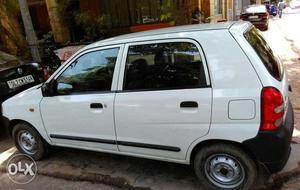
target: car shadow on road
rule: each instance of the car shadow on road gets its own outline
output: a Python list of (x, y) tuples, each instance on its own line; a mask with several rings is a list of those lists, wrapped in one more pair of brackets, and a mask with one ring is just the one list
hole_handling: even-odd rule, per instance
[(160, 161), (151, 160), (120, 155), (116, 155), (75, 149), (54, 147), (52, 150), (48, 158), (38, 162), (38, 170), (40, 174), (74, 180), (87, 180), (112, 185), (123, 188), (131, 188), (170, 189), (201, 189), (201, 184), (197, 179), (191, 167), (187, 165), (177, 164)]

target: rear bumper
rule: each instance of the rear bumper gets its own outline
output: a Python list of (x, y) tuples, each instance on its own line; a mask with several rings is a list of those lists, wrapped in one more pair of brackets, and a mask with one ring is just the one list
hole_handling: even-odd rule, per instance
[(290, 145), (293, 131), (294, 127), (294, 114), (293, 109), (291, 104), (289, 104), (285, 121), (284, 125), (278, 130), (273, 132), (259, 132), (255, 138), (244, 141), (243, 144), (245, 146), (252, 152), (258, 161), (266, 166), (271, 173), (274, 173), (281, 170), (285, 165), (288, 160), (290, 153), (291, 149)]
[(266, 29), (268, 26), (268, 22), (252, 22), (252, 23), (256, 28), (261, 29)]

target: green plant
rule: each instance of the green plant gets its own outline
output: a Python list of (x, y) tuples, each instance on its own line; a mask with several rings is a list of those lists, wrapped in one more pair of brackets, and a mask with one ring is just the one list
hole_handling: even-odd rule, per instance
[(160, 9), (161, 8), (160, 22), (161, 21), (171, 21), (172, 19), (173, 14), (172, 9), (172, 4), (171, 0), (167, 0), (166, 2), (165, 0), (165, 3), (161, 5)]
[(84, 36), (84, 40), (88, 41), (92, 41), (94, 40), (103, 38), (107, 34), (108, 30), (112, 27), (110, 21), (109, 23), (110, 19), (109, 15), (104, 14), (102, 15), (95, 15), (91, 13), (87, 12), (82, 12), (75, 15), (75, 21), (77, 25), (81, 26), (85, 34)]
[[(79, 0), (57, 0), (58, 6), (58, 13), (61, 18), (63, 21), (68, 27), (73, 35), (78, 35), (81, 31), (83, 35), (80, 35), (80, 39), (76, 40), (83, 41), (92, 41), (104, 38), (107, 34), (108, 30), (111, 29), (110, 16), (106, 14), (98, 15), (93, 14), (92, 12), (87, 12), (89, 11), (82, 12), (80, 9), (80, 4)], [(77, 32), (72, 32), (75, 28)]]

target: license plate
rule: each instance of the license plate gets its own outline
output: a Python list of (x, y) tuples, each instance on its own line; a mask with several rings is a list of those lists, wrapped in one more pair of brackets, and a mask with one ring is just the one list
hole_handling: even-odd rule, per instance
[(32, 75), (29, 75), (19, 78), (13, 80), (7, 81), (7, 83), (9, 87), (9, 88), (13, 89), (11, 88), (16, 88), (20, 86), (34, 82), (34, 77), (33, 79)]
[(256, 19), (260, 17), (256, 16), (250, 16), (247, 18), (252, 19)]

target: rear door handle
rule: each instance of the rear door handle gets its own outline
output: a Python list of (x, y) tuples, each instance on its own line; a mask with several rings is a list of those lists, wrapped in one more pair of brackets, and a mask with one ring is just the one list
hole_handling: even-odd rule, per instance
[(180, 105), (181, 108), (198, 108), (198, 103), (194, 101), (183, 101), (185, 102), (181, 102)]
[(104, 106), (100, 103), (91, 103), (90, 106), (91, 109), (102, 109), (103, 107)]

